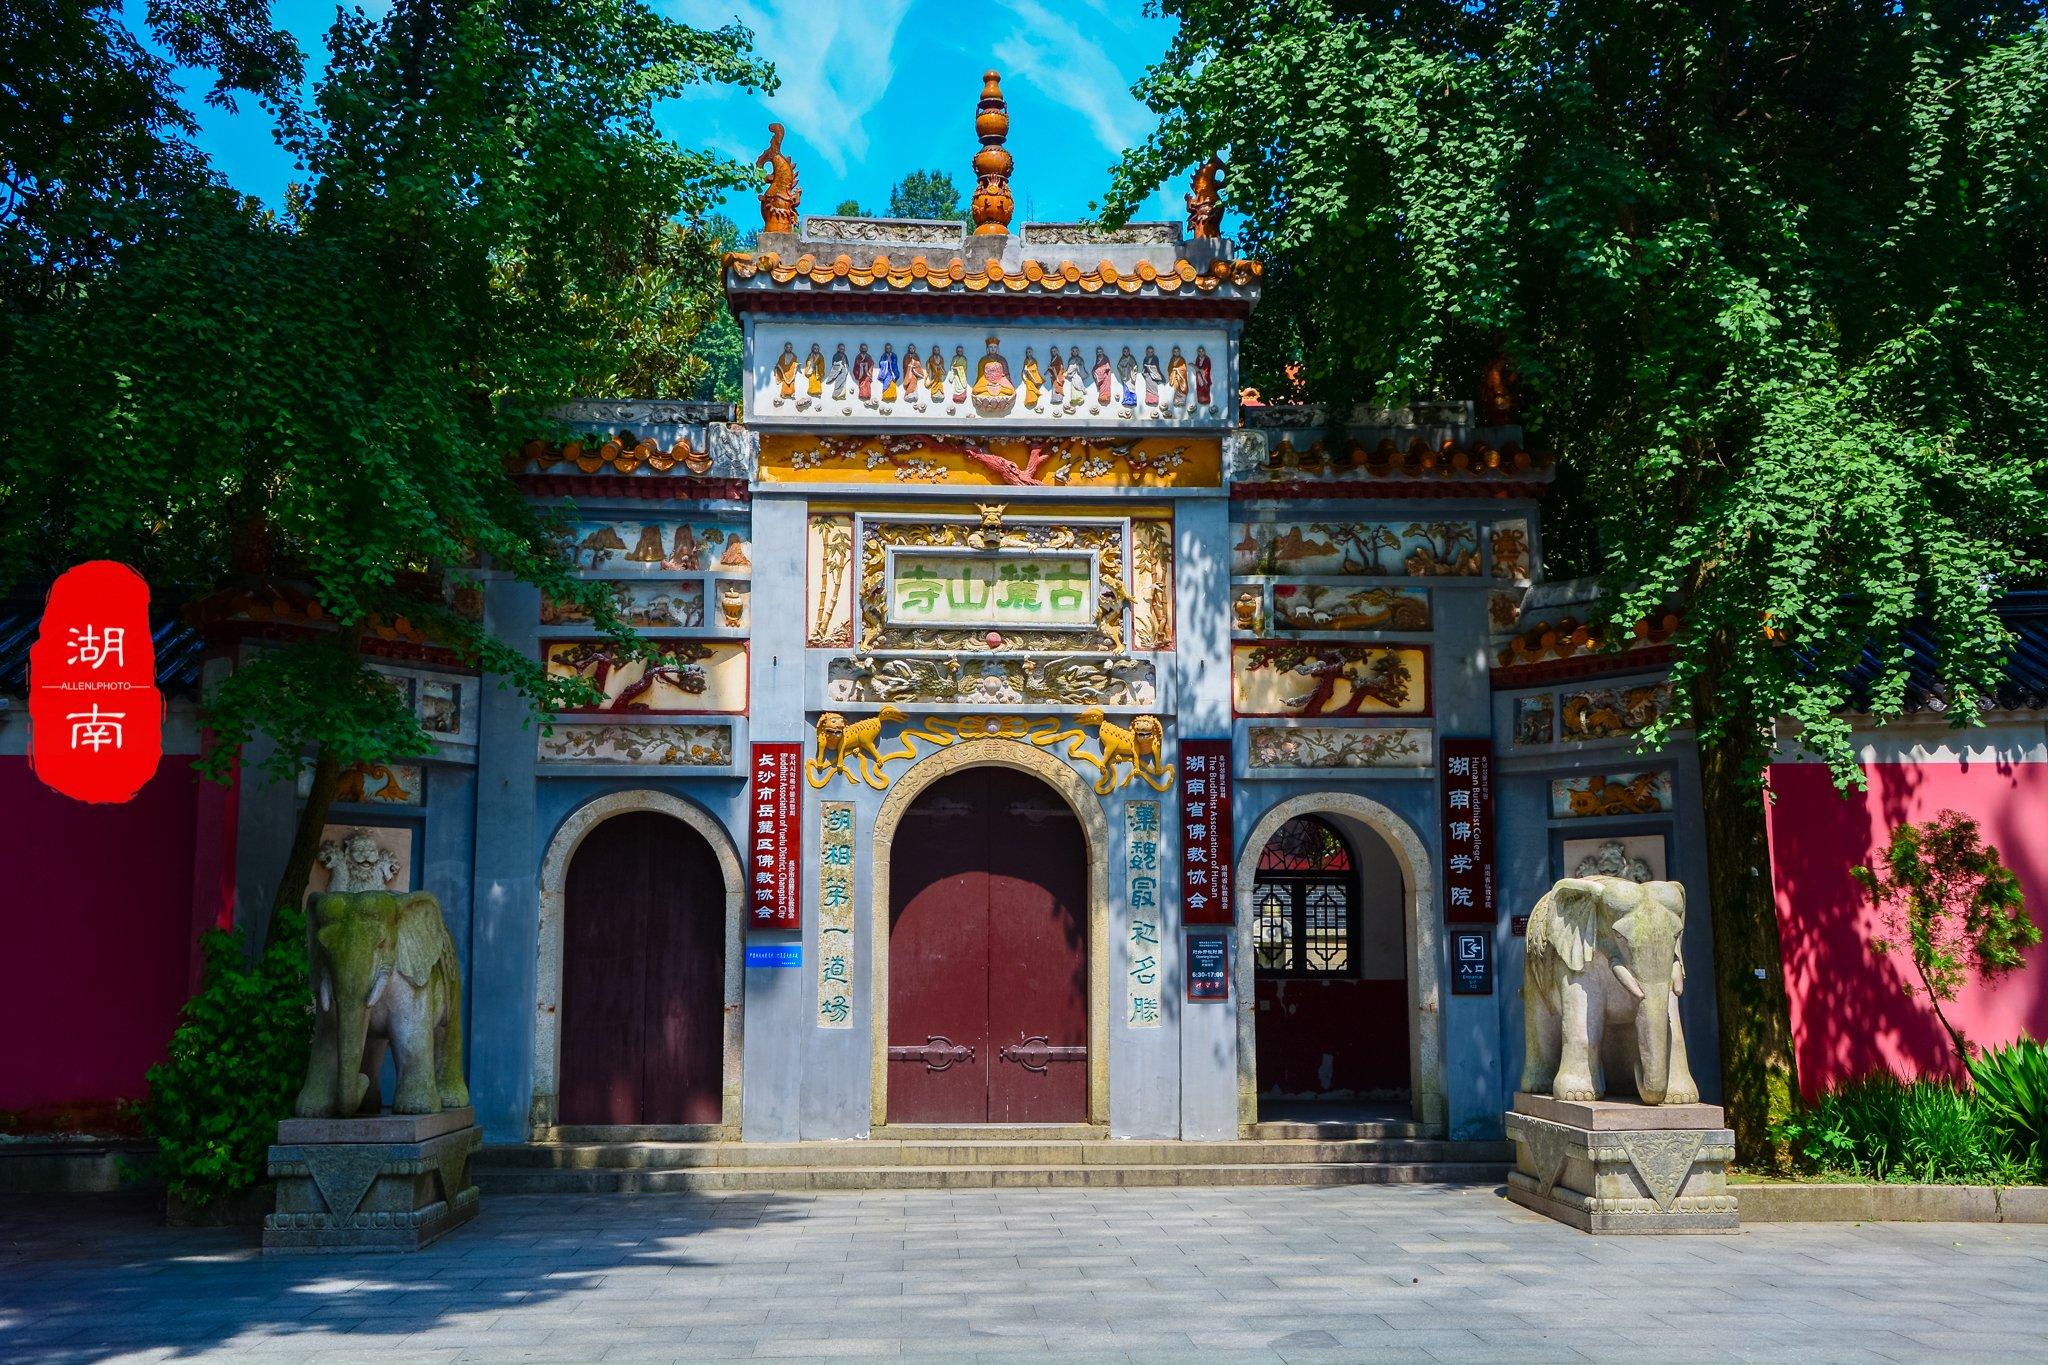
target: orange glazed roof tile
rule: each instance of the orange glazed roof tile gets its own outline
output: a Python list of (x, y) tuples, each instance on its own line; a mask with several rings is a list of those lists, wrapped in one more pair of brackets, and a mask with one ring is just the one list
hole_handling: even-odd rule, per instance
[(737, 280), (764, 279), (777, 287), (805, 282), (822, 287), (844, 282), (862, 288), (910, 289), (919, 285), (931, 290), (989, 291), (1096, 294), (1109, 289), (1126, 294), (1204, 294), (1227, 288), (1249, 290), (1261, 283), (1263, 268), (1256, 260), (1219, 260), (1203, 268), (1183, 259), (1162, 267), (1146, 259), (1128, 269), (1121, 269), (1106, 259), (1087, 270), (1066, 259), (1053, 265), (1030, 259), (1011, 269), (996, 260), (971, 268), (958, 256), (937, 263), (920, 254), (896, 261), (881, 253), (859, 264), (843, 251), (827, 262), (808, 252), (786, 262), (775, 252), (725, 254), (724, 268)]

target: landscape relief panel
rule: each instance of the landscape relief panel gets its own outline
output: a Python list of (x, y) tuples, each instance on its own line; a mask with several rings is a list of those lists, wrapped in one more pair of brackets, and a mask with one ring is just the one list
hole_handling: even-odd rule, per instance
[(1421, 589), (1361, 587), (1281, 583), (1273, 588), (1274, 625), (1282, 629), (1305, 632), (1382, 630), (1393, 631), (1426, 631), (1432, 625), (1429, 592)]
[(1559, 707), (1561, 738), (1569, 743), (1630, 736), (1648, 726), (1669, 708), (1671, 701), (1670, 683), (1612, 688), (1585, 689), (1562, 694)]
[(729, 725), (562, 724), (539, 736), (539, 760), (545, 763), (600, 764), (681, 767), (729, 767), (733, 762), (732, 731)]
[(575, 568), (588, 572), (666, 572), (718, 570), (745, 574), (751, 567), (748, 528), (741, 524), (694, 519), (686, 520), (579, 519), (570, 523), (560, 540)]
[(1473, 521), (1303, 522), (1245, 523), (1235, 529), (1230, 571), (1235, 575), (1297, 575), (1313, 577), (1392, 577), (1477, 576), (1480, 572), (1479, 526)]
[(604, 640), (567, 640), (546, 642), (544, 652), (548, 673), (558, 677), (581, 677), (598, 688), (606, 697), (601, 705), (569, 709), (588, 712), (643, 712), (652, 713), (741, 712), (746, 706), (748, 668), (746, 646), (742, 643), (691, 639), (650, 641), (655, 659), (640, 659)]
[(1315, 769), (1427, 767), (1433, 760), (1433, 732), (1419, 727), (1251, 726), (1248, 732), (1248, 763), (1252, 769)]
[[(629, 626), (646, 629), (702, 627), (705, 623), (703, 583), (699, 581), (675, 582), (609, 582), (617, 610)], [(587, 623), (591, 617), (578, 604), (545, 599), (540, 618), (541, 625), (570, 625)]]
[(1428, 654), (1425, 648), (1285, 641), (1235, 644), (1232, 649), (1234, 706), (1238, 714), (1252, 716), (1301, 716), (1420, 715), (1428, 713)]

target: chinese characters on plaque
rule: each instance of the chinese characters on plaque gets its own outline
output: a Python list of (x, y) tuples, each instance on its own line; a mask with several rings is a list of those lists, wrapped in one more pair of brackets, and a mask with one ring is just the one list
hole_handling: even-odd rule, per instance
[(1491, 741), (1446, 739), (1441, 742), (1442, 833), (1445, 863), (1445, 915), (1447, 922), (1492, 924), (1496, 919), (1492, 817)]
[(1228, 1001), (1230, 993), (1229, 968), (1229, 931), (1212, 928), (1188, 931), (1186, 938), (1186, 998), (1192, 1002), (1213, 1002)]
[(1093, 581), (1093, 557), (1088, 554), (982, 554), (900, 553), (894, 557), (890, 597), (891, 620), (912, 626), (976, 625), (1062, 627), (1087, 627), (1093, 623), (1096, 591)]
[(164, 702), (155, 682), (155, 657), (149, 617), (149, 590), (141, 577), (123, 564), (95, 560), (66, 570), (50, 588), (37, 639), (29, 651), (30, 762), (36, 777), (55, 790), (86, 802), (126, 802), (154, 775), (161, 757)]
[(1125, 806), (1127, 841), (1127, 910), (1128, 914), (1127, 965), (1128, 1006), (1126, 1024), (1135, 1027), (1158, 1027), (1161, 1015), (1160, 878), (1160, 804), (1153, 801), (1128, 801)]
[(749, 886), (749, 925), (757, 929), (795, 930), (801, 928), (800, 843), (801, 744), (793, 742), (763, 742), (752, 745), (751, 782), (751, 835), (748, 842)]
[(851, 1028), (851, 977), (854, 935), (853, 843), (854, 808), (851, 802), (825, 801), (821, 808), (819, 899), (819, 966), (818, 1027)]
[(1230, 747), (1229, 740), (1185, 740), (1179, 745), (1183, 923), (1188, 924), (1233, 924)]

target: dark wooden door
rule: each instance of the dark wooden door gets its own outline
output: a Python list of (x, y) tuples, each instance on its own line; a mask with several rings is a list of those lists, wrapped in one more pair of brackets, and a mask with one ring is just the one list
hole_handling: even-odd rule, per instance
[(891, 849), (888, 1112), (890, 1122), (972, 1123), (1079, 1122), (1087, 1119), (1087, 874), (1085, 842), (1076, 817), (1051, 789), (1025, 774), (992, 765), (963, 771), (934, 784), (906, 811)]
[(573, 857), (566, 881), (558, 1116), (562, 1124), (613, 1125), (715, 1124), (722, 1121), (725, 886), (714, 855), (700, 835), (678, 820), (653, 812), (630, 812), (607, 819), (590, 832)]

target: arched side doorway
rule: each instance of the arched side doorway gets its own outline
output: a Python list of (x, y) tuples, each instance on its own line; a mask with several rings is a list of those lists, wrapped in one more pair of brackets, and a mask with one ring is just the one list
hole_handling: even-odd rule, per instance
[(667, 794), (644, 790), (615, 793), (578, 808), (556, 833), (543, 863), (531, 1130), (541, 1140), (556, 1126), (635, 1126), (678, 1138), (736, 1137), (739, 1123), (743, 884), (736, 854), (721, 825), (693, 804)]
[[(1381, 803), (1350, 793), (1316, 793), (1283, 800), (1255, 823), (1241, 850), (1238, 873), (1236, 989), (1238, 1004), (1239, 1117), (1247, 1128), (1258, 1121), (1261, 1053), (1271, 1044), (1258, 1036), (1285, 972), (1270, 971), (1263, 987), (1258, 969), (1262, 924), (1266, 932), (1266, 961), (1279, 963), (1278, 943), (1286, 937), (1288, 966), (1332, 969), (1340, 959), (1353, 978), (1368, 952), (1381, 963), (1374, 971), (1387, 975), (1386, 953), (1393, 926), (1381, 922), (1379, 945), (1368, 946), (1369, 922), (1359, 915), (1340, 939), (1329, 932), (1332, 888), (1354, 885), (1361, 861), (1378, 862), (1398, 874), (1400, 934), (1405, 981), (1406, 1065), (1411, 1112), (1416, 1121), (1441, 1127), (1446, 1121), (1442, 1055), (1440, 933), (1433, 917), (1433, 880), (1426, 850), (1412, 828)], [(1332, 856), (1326, 844), (1308, 850), (1306, 841), (1274, 862), (1296, 864), (1302, 889), (1273, 890), (1282, 867), (1270, 866), (1262, 879), (1260, 865), (1277, 835), (1304, 816), (1317, 822), (1295, 828), (1306, 834), (1329, 830), (1343, 856)], [(1297, 938), (1311, 927), (1311, 897), (1319, 904), (1324, 921), (1318, 938)], [(1371, 837), (1384, 844), (1384, 860), (1366, 842)], [(1288, 926), (1284, 936), (1278, 927), (1284, 901)], [(1307, 1064), (1319, 1077), (1322, 1058), (1315, 1056)], [(1314, 971), (1304, 971), (1296, 979), (1315, 980)], [(1360, 1056), (1358, 1065), (1385, 1063)], [(1370, 896), (1352, 903), (1369, 908)]]
[(1398, 1101), (1404, 1108), (1411, 1100), (1404, 890), (1398, 866), (1382, 840), (1362, 826), (1347, 834), (1330, 817), (1299, 814), (1280, 827), (1260, 852), (1254, 879), (1254, 956), (1257, 1074), (1261, 1102), (1342, 1099), (1356, 1103)]
[(963, 742), (915, 765), (890, 789), (876, 820), (871, 898), (873, 1019), (872, 1123), (1108, 1122), (1107, 829), (1099, 802), (1069, 766), (1031, 746), (991, 738)]

